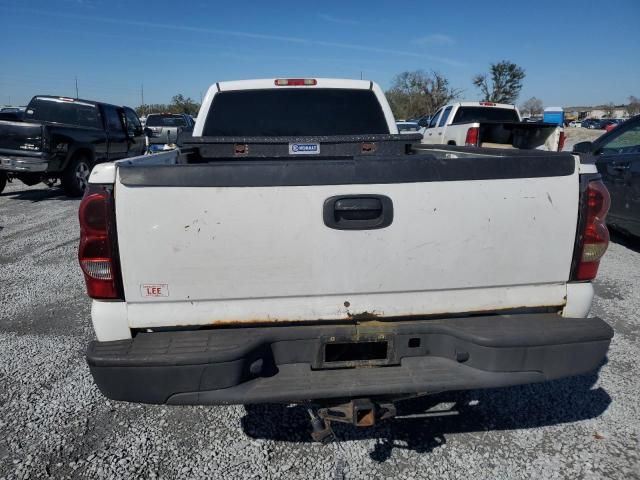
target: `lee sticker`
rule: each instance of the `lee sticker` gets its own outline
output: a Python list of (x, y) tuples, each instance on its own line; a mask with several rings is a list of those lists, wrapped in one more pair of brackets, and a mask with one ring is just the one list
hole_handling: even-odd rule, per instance
[(289, 154), (295, 155), (306, 154), (320, 154), (320, 143), (289, 143)]
[(142, 297), (168, 297), (169, 293), (168, 284), (142, 284), (140, 287)]

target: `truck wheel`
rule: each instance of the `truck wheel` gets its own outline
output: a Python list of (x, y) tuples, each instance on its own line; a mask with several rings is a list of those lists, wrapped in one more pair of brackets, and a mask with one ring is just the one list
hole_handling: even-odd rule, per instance
[(71, 160), (62, 174), (61, 181), (62, 187), (66, 194), (71, 197), (77, 197), (82, 196), (87, 186), (92, 167), (91, 161), (85, 155), (78, 155)]
[(0, 172), (0, 194), (1, 194), (6, 186), (7, 180), (7, 176), (6, 172)]

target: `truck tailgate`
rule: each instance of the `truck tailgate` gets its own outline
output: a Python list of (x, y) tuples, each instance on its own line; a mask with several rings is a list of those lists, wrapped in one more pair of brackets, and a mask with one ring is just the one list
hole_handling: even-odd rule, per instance
[(149, 138), (150, 143), (166, 143), (164, 144), (174, 143), (177, 141), (180, 129), (177, 127), (150, 127), (152, 134)]
[[(389, 159), (235, 161), (193, 165), (120, 165), (115, 190), (119, 253), (130, 327), (138, 328), (166, 326), (389, 317), (490, 311), (564, 305), (578, 217), (579, 184), (577, 159), (568, 154), (539, 153), (531, 156), (490, 156), (441, 160), (426, 154)], [(347, 211), (382, 198), (389, 226), (368, 229), (356, 220), (371, 213)]]
[(12, 150), (28, 152), (35, 151), (41, 151), (43, 142), (43, 125), (39, 123), (4, 121), (0, 121), (0, 150)]

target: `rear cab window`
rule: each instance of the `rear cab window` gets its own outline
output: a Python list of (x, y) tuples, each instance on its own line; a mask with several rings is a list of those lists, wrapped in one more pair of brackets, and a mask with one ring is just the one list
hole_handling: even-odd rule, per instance
[(102, 123), (99, 110), (96, 105), (72, 99), (41, 97), (36, 97), (31, 100), (25, 112), (25, 120), (31, 120), (60, 123), (91, 128), (102, 128)]
[(420, 129), (417, 123), (403, 123), (401, 122), (396, 124), (399, 131), (407, 131), (416, 132)]
[(147, 117), (146, 126), (151, 127), (184, 127), (188, 126), (184, 116), (176, 114), (175, 115), (169, 114), (152, 114)]
[(312, 89), (282, 88), (233, 91), (224, 91), (216, 94), (209, 109), (203, 130), (203, 136), (302, 136), (311, 135), (318, 136), (384, 134), (389, 134), (389, 128), (381, 106), (374, 92), (370, 90), (348, 89)]
[(478, 106), (462, 106), (458, 108), (452, 123), (454, 124), (477, 122), (521, 122), (515, 109), (498, 108), (494, 107)]

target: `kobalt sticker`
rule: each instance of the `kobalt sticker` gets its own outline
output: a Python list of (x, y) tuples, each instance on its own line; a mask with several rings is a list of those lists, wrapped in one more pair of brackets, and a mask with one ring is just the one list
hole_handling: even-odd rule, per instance
[(168, 284), (143, 284), (139, 286), (141, 291), (141, 296), (146, 297), (168, 297), (169, 295)]
[(289, 154), (320, 154), (320, 143), (289, 143)]

